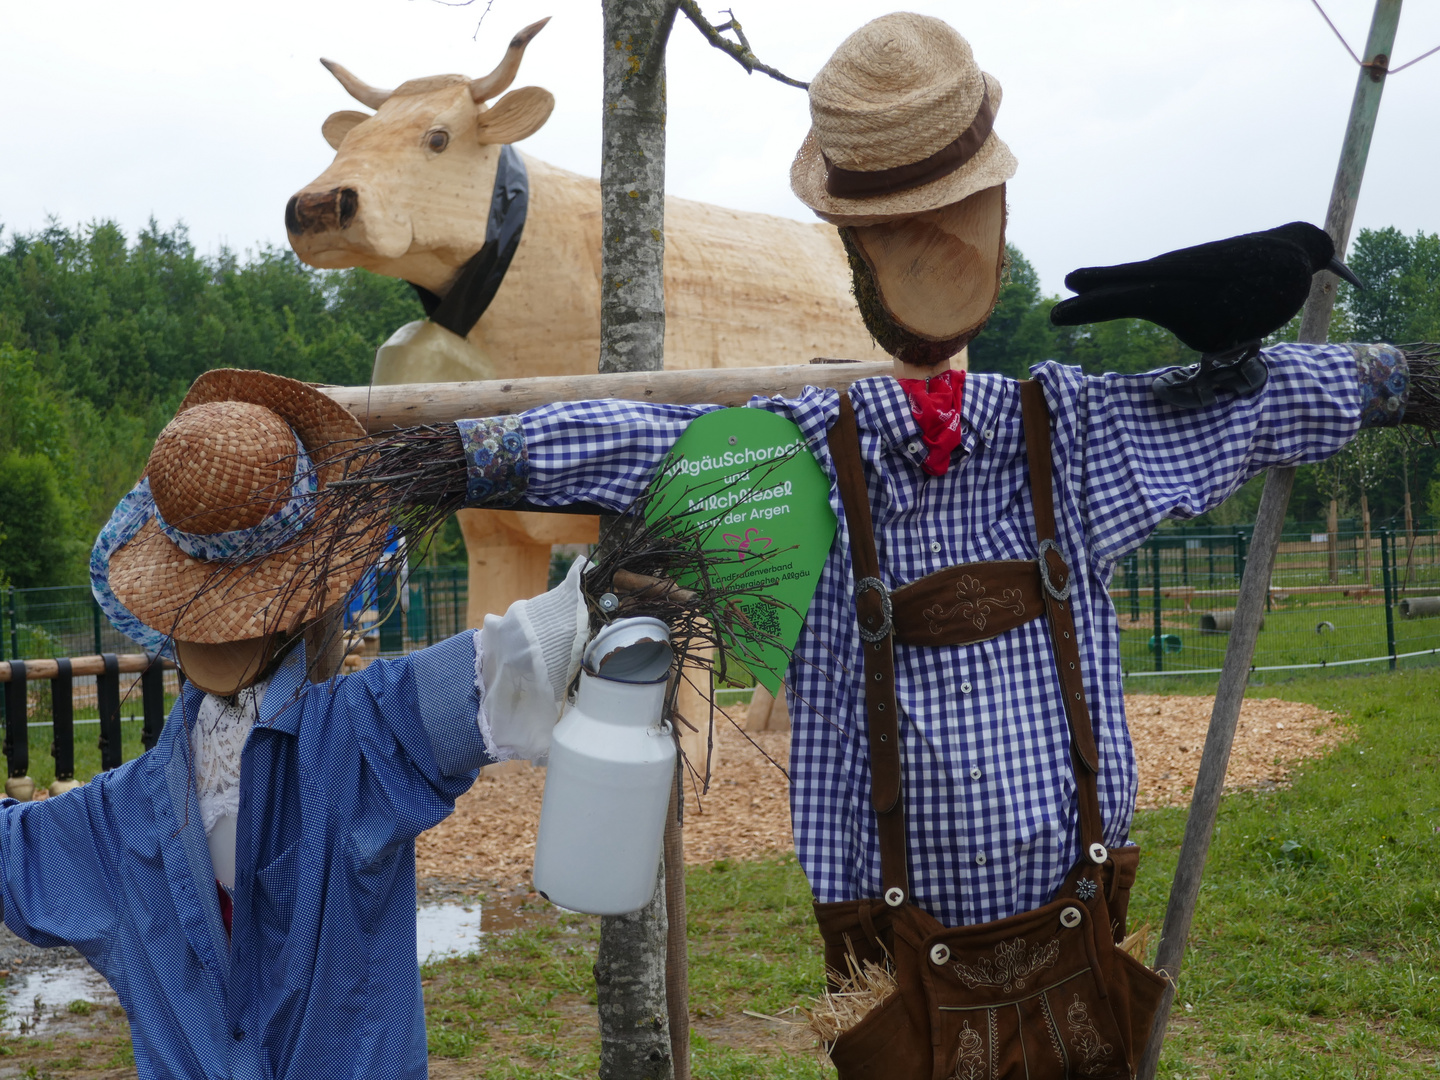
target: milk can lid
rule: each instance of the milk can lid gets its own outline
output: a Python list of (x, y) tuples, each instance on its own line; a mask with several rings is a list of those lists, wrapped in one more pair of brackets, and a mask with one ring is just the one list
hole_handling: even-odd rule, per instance
[(619, 620), (604, 627), (596, 634), (585, 651), (584, 668), (590, 675), (616, 682), (640, 684), (660, 682), (667, 678), (673, 657), (667, 626), (661, 620), (650, 617), (634, 617)]

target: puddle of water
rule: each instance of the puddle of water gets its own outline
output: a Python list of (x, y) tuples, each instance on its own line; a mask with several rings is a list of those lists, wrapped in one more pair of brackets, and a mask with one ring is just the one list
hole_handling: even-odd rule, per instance
[[(42, 1029), (53, 1029), (58, 1022), (76, 1019), (69, 1011), (70, 1002), (81, 1001), (97, 1004), (118, 1004), (118, 999), (104, 979), (89, 966), (53, 966), (11, 976), (0, 995), (4, 1008), (0, 1021), (0, 1032), (8, 1034), (33, 1034)], [(417, 908), (417, 960), (423, 964), (430, 960), (467, 954), (478, 949), (482, 935), (514, 930), (527, 924), (534, 914), (496, 904), (483, 907), (478, 903), (467, 905), (451, 904), (429, 904)]]
[(3, 991), (4, 1014), (0, 1019), (0, 1030), (7, 1034), (35, 1033), (40, 1030), (53, 1030), (55, 1025), (79, 1019), (68, 1011), (70, 1003), (76, 1001), (103, 1004), (118, 1004), (118, 998), (100, 975), (88, 966), (63, 966), (45, 968), (19, 975), (12, 975)]
[(480, 905), (432, 904), (418, 907), (416, 912), (417, 932), (417, 959), (421, 962), (469, 953), (479, 949), (482, 917)]

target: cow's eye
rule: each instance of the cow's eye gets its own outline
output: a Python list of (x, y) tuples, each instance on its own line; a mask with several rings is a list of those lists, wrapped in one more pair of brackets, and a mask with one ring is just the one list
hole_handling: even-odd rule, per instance
[(429, 133), (427, 137), (427, 144), (429, 149), (434, 152), (439, 153), (444, 151), (448, 145), (449, 139), (448, 133), (442, 130), (436, 130)]

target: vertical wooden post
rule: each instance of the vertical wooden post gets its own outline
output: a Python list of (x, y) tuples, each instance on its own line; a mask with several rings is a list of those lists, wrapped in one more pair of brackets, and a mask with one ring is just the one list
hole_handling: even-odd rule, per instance
[(52, 744), (51, 751), (54, 762), (55, 781), (51, 785), (50, 794), (57, 795), (77, 785), (74, 779), (73, 680), (70, 658), (56, 658), (57, 673), (52, 682)]
[(142, 734), (142, 744), (147, 751), (157, 743), (165, 723), (164, 694), (164, 665), (159, 655), (154, 654), (150, 665), (141, 675), (143, 719)]
[(678, 755), (664, 839), (664, 848), (667, 931), (666, 954), (666, 996), (674, 1075), (678, 1078), (690, 1076), (689, 1046), (690, 1026), (688, 1007), (688, 924), (683, 833), (683, 817), (685, 765)]
[[(1170, 983), (1156, 1014), (1149, 1042), (1136, 1074), (1139, 1080), (1154, 1080), (1216, 818), (1235, 731), (1294, 478), (1294, 467), (1272, 469), (1266, 478), (1223, 667), (1157, 953), (1156, 968)], [(1340, 255), (1346, 250), (1403, 0), (1377, 0), (1327, 213), (1326, 227)], [(1316, 274), (1301, 317), (1300, 342), (1325, 342), (1334, 303), (1337, 278), (1328, 272)]]
[[(600, 373), (662, 370), (665, 321), (663, 275), (664, 243), (665, 86), (664, 50), (676, 9), (668, 0), (602, 0), (604, 61), (601, 177), (600, 181), (602, 252)], [(595, 971), (601, 1040), (600, 1078), (611, 1080), (688, 1080), (688, 1073), (678, 1074), (669, 1018), (666, 965), (668, 928), (665, 860), (651, 903), (637, 913), (603, 918)], [(670, 869), (679, 882), (683, 902), (684, 862)]]
[(1338, 500), (1333, 496), (1329, 503), (1327, 518), (1327, 557), (1328, 579), (1331, 584), (1338, 583), (1339, 572), (1338, 517)]
[(28, 687), (25, 661), (13, 658), (10, 662), (10, 680), (4, 688), (6, 704), (4, 749), (7, 762), (5, 794), (22, 802), (29, 801), (33, 797), (34, 785), (28, 776)]
[(116, 654), (102, 654), (104, 669), (103, 673), (96, 676), (96, 695), (99, 718), (99, 744), (102, 771), (116, 768), (123, 762), (120, 714), (121, 703), (118, 659)]

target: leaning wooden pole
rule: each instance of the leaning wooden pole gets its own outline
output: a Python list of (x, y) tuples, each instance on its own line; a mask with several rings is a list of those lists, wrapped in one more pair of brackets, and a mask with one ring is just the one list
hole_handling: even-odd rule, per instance
[[(663, 367), (665, 317), (663, 275), (664, 245), (665, 76), (663, 53), (675, 10), (666, 0), (602, 0), (604, 53), (600, 195), (602, 248), (600, 373), (660, 371)], [(629, 915), (603, 917), (595, 972), (601, 1041), (600, 1080), (688, 1080), (688, 1069), (678, 1074), (670, 1022), (673, 975), (667, 975), (668, 917), (665, 863), (662, 859), (656, 890), (647, 906)], [(683, 882), (683, 865), (668, 869)]]
[[(1143, 1080), (1154, 1080), (1221, 799), (1231, 748), (1295, 474), (1294, 467), (1274, 468), (1267, 475), (1223, 667), (1154, 966), (1169, 982), (1136, 1076)], [(1324, 226), (1341, 254), (1346, 250), (1403, 0), (1377, 0)], [(1326, 272), (1316, 275), (1301, 318), (1300, 342), (1325, 342), (1335, 299), (1336, 277)]]

